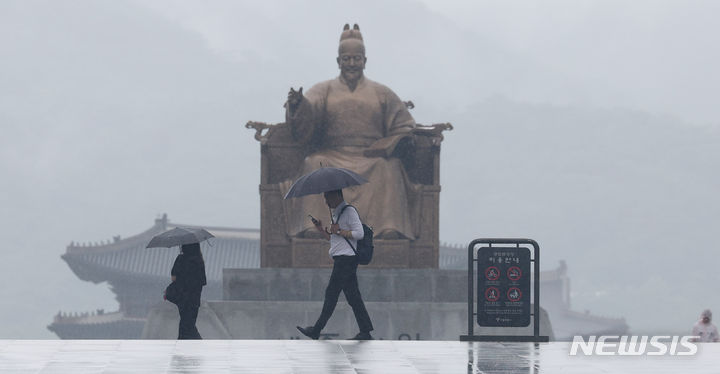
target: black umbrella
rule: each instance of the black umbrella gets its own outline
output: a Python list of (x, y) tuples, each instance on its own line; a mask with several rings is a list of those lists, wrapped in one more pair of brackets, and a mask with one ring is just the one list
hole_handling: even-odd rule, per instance
[(215, 237), (213, 235), (204, 229), (200, 228), (187, 228), (177, 227), (173, 229), (157, 235), (151, 239), (146, 248), (165, 247), (171, 247), (194, 243), (199, 243), (209, 238)]
[(368, 182), (368, 180), (356, 173), (347, 169), (331, 167), (323, 167), (301, 177), (293, 183), (284, 198), (286, 199), (327, 192), (328, 191), (339, 190), (344, 188), (363, 184)]

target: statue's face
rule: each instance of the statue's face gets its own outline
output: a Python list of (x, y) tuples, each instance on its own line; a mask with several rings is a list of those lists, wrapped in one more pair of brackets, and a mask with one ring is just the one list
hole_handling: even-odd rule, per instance
[(339, 68), (344, 79), (349, 82), (355, 82), (362, 77), (366, 61), (364, 46), (361, 42), (354, 40), (347, 40), (340, 44), (338, 59), (337, 60)]

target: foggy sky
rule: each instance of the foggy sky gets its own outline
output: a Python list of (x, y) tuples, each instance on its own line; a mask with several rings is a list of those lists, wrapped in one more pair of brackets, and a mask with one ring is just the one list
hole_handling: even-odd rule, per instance
[(247, 120), (282, 122), (282, 104), (289, 87), (306, 86), (338, 75), (334, 58), (342, 24), (359, 23), (367, 45), (367, 75), (417, 105), (412, 114), (419, 123), (452, 122), (456, 130), (446, 134), (442, 155), (441, 240), (462, 245), (479, 236), (518, 236), (535, 238), (543, 247), (543, 269), (554, 268), (561, 258), (569, 262), (574, 308), (611, 316), (625, 316), (635, 330), (686, 333), (703, 308), (720, 308), (719, 301), (698, 296), (718, 288), (712, 237), (720, 222), (718, 188), (720, 108), (714, 103), (720, 78), (712, 69), (719, 64), (718, 25), (710, 22), (720, 6), (713, 2), (621, 1), (486, 2), (394, 1), (345, 2), (329, 1), (291, 2), (73, 1), (5, 1), (0, 4), (0, 169), (2, 180), (0, 232), (5, 240), (0, 270), (7, 283), (0, 290), (0, 319), (0, 337), (43, 338), (54, 336), (44, 329), (58, 310), (82, 311), (117, 308), (107, 287), (79, 281), (59, 257), (71, 241), (97, 241), (135, 234), (147, 229), (157, 215), (167, 212), (174, 222), (240, 227), (259, 227), (259, 146), (243, 125)]

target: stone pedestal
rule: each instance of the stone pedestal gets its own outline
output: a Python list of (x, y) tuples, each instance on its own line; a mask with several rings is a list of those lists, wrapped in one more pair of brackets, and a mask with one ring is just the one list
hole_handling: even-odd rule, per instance
[[(364, 300), (368, 302), (467, 302), (467, 272), (459, 270), (423, 269), (369, 269), (361, 265), (357, 273), (360, 290)], [(317, 269), (313, 268), (268, 268), (264, 269), (223, 269), (223, 299), (227, 301), (308, 301), (323, 302), (324, 292), (329, 280), (331, 272), (330, 268)]]
[[(366, 268), (409, 268), (419, 264), (421, 261), (411, 261), (410, 240), (375, 240), (373, 260)], [(328, 253), (328, 249), (329, 245), (327, 241), (319, 239), (313, 239), (293, 238), (291, 241), (292, 262), (290, 267), (297, 268), (313, 268), (332, 267), (332, 261)], [(426, 255), (432, 256), (432, 250), (428, 250)]]
[[(207, 339), (291, 339), (302, 338), (294, 326), (312, 325), (320, 314), (325, 291), (331, 272), (329, 268), (263, 268), (257, 269), (223, 269), (223, 300), (204, 303), (198, 318), (198, 327), (202, 336)], [(467, 276), (466, 271), (430, 269), (369, 269), (362, 266), (358, 272), (360, 290), (375, 328), (373, 335), (378, 339), (457, 340), (461, 334), (466, 333), (467, 323)], [(174, 339), (177, 334), (177, 307), (166, 302), (155, 307), (149, 315), (143, 338), (158, 339)], [(351, 309), (342, 295), (337, 307), (324, 332), (324, 338), (343, 339), (354, 336), (358, 329)], [(487, 334), (526, 335), (533, 331), (531, 326), (522, 328), (477, 330)], [(552, 336), (552, 329), (546, 312), (542, 309), (541, 322), (541, 334)]]

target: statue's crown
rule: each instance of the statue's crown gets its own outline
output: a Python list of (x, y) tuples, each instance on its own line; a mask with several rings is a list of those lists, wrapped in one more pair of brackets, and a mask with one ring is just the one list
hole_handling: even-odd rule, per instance
[(345, 24), (343, 30), (343, 31), (340, 37), (340, 42), (350, 39), (356, 39), (362, 41), (363, 41), (362, 35), (360, 32), (359, 26), (356, 23), (351, 30), (349, 24)]

